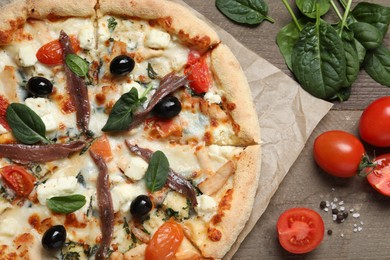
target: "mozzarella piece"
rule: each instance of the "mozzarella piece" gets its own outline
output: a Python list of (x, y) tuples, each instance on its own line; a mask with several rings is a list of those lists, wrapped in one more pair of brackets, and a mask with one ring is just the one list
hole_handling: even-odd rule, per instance
[(144, 160), (139, 157), (131, 157), (130, 161), (129, 162), (124, 170), (124, 174), (131, 179), (135, 181), (141, 180), (144, 176), (148, 167), (148, 165)]
[(142, 93), (143, 93), (144, 89), (138, 82), (134, 81), (130, 82), (132, 83), (126, 83), (122, 84), (122, 88), (121, 93), (124, 94), (130, 91), (133, 87), (137, 89), (139, 97)]
[(53, 115), (53, 111), (57, 111), (54, 106), (48, 99), (44, 98), (27, 98), (25, 101), (25, 105), (29, 107), (31, 109), (39, 116), (40, 116), (46, 127), (46, 131), (49, 132), (57, 129), (58, 125), (58, 121), (57, 121), (60, 116), (55, 117), (57, 116)]
[(46, 200), (52, 197), (59, 196), (64, 196), (71, 195), (75, 194), (76, 190), (78, 189), (79, 185), (76, 178), (72, 176), (68, 176), (66, 177), (62, 177), (49, 179), (45, 182), (47, 183), (42, 184), (37, 187), (37, 194), (39, 202), (43, 205), (46, 205)]
[(138, 196), (143, 194), (147, 194), (146, 188), (144, 184), (144, 183), (131, 184), (123, 183), (125, 184), (120, 184), (115, 186), (111, 191), (111, 193), (113, 204), (113, 208), (115, 212), (121, 211), (122, 212), (127, 212), (129, 211), (131, 202)]
[(207, 222), (210, 221), (214, 214), (215, 216), (217, 209), (217, 204), (215, 200), (211, 197), (207, 195), (203, 194), (204, 195), (197, 196), (197, 200), (198, 204), (195, 208), (195, 210), (199, 216), (203, 218), (203, 220)]
[(48, 67), (47, 66), (40, 63), (37, 63), (34, 65), (35, 69), (35, 73), (38, 75), (40, 75), (46, 78), (52, 78), (53, 74), (53, 71)]
[(232, 128), (228, 126), (224, 125), (219, 125), (218, 127), (214, 129), (212, 133), (214, 142), (217, 144), (222, 145), (227, 145), (231, 139), (231, 137), (235, 136), (235, 134)]
[(223, 101), (222, 100), (221, 96), (219, 96), (219, 95), (209, 91), (210, 92), (208, 92), (204, 95), (204, 99), (210, 104), (214, 103), (219, 104)]
[(167, 48), (171, 39), (170, 34), (167, 33), (157, 29), (155, 29), (154, 28), (150, 30), (148, 35), (147, 36), (145, 43), (146, 46), (151, 48), (158, 49), (162, 49)]
[(87, 50), (91, 50), (94, 49), (95, 37), (95, 32), (93, 27), (88, 27), (90, 26), (83, 28), (79, 31), (78, 38), (80, 43), (80, 47)]
[(5, 66), (10, 65), (12, 66), (13, 63), (11, 59), (8, 54), (4, 50), (0, 50), (0, 72), (2, 72), (4, 70)]
[(41, 117), (41, 118), (45, 125), (47, 133), (48, 132), (53, 131), (57, 129), (58, 124), (56, 119), (55, 118), (53, 114), (47, 114)]
[(24, 45), (19, 48), (19, 51), (17, 57), (17, 62), (20, 66), (25, 67), (27, 67), (34, 66), (34, 65), (37, 61), (36, 55), (36, 51), (33, 45), (29, 44), (30, 45)]
[(19, 231), (21, 226), (19, 222), (18, 224), (18, 219), (11, 216), (8, 216), (3, 219), (2, 220), (0, 224), (0, 238), (3, 237), (14, 237), (21, 231)]

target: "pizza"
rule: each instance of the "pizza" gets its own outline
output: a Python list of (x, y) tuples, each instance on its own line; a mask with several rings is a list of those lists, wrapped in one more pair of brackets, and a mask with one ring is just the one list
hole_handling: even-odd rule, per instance
[(260, 171), (260, 130), (249, 87), (238, 61), (212, 28), (183, 6), (166, 0), (68, 0), (64, 1), (44, 0), (17, 0), (1, 8), (0, 24), (0, 259), (220, 259), (230, 250), (251, 214)]

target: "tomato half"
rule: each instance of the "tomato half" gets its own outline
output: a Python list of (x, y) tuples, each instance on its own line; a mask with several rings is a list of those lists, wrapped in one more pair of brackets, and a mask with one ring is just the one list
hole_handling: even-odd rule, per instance
[(361, 116), (359, 124), (359, 132), (362, 139), (368, 143), (375, 146), (380, 147), (386, 147), (390, 146), (390, 97), (386, 96), (378, 99), (372, 102), (364, 111)]
[[(63, 60), (63, 53), (61, 45), (59, 41), (60, 40), (54, 40), (44, 45), (37, 51), (36, 56), (38, 60), (39, 61), (44, 64), (51, 65), (57, 65), (62, 64)], [(78, 39), (75, 36), (71, 35), (70, 38), (71, 44), (74, 51), (77, 52), (81, 50)]]
[(34, 187), (34, 185), (35, 177), (30, 174), (22, 167), (14, 165), (10, 165), (3, 167), (0, 169), (1, 175), (6, 186), (10, 188), (15, 191), (16, 194), (21, 197), (26, 197), (30, 194)]
[(377, 165), (373, 168), (368, 168), (366, 169), (366, 173), (368, 173), (367, 178), (368, 181), (372, 187), (380, 193), (386, 196), (390, 196), (390, 154), (385, 154), (375, 158), (374, 163)]
[(209, 90), (211, 83), (211, 74), (206, 60), (207, 56), (202, 56), (196, 51), (191, 50), (189, 54), (187, 63), (185, 67), (184, 72), (190, 82), (189, 84), (191, 88), (194, 92), (198, 94), (207, 92)]
[(321, 216), (316, 212), (307, 208), (291, 208), (282, 213), (279, 218), (277, 224), (277, 229), (280, 243), (283, 248), (288, 251), (295, 254), (300, 254), (307, 253), (315, 249), (321, 242), (324, 236), (324, 223)]
[(153, 236), (146, 248), (145, 255), (145, 260), (166, 260), (175, 259), (175, 255), (182, 241), (184, 236), (182, 228), (179, 224), (173, 221), (169, 220), (162, 225), (158, 229)]
[(345, 178), (354, 176), (358, 173), (359, 165), (362, 159), (365, 154), (365, 150), (363, 145), (358, 138), (351, 134), (340, 130), (334, 130), (325, 132), (317, 137), (314, 143), (314, 147), (313, 151), (315, 160), (320, 167), (326, 172), (332, 175)]
[(91, 151), (100, 156), (107, 162), (111, 161), (113, 158), (113, 157), (109, 141), (107, 136), (105, 135), (104, 135), (94, 140), (90, 148)]

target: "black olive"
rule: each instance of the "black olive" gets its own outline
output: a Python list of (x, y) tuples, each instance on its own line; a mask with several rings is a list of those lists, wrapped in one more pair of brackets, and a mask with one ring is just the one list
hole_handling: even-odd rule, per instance
[(64, 226), (60, 225), (55, 225), (48, 229), (44, 234), (42, 238), (42, 246), (47, 250), (57, 250), (62, 248), (65, 242), (66, 238), (66, 231)]
[(153, 206), (152, 202), (148, 196), (144, 195), (138, 195), (131, 203), (130, 208), (130, 212), (133, 217), (140, 219), (144, 217), (151, 211)]
[(135, 65), (135, 61), (130, 57), (126, 55), (119, 55), (112, 60), (110, 64), (110, 70), (111, 74), (118, 76), (122, 76), (126, 74), (131, 72), (134, 69)]
[(180, 113), (182, 107), (180, 102), (176, 97), (172, 96), (167, 96), (157, 103), (153, 109), (153, 113), (158, 117), (164, 119), (169, 119), (174, 117)]
[(33, 96), (41, 97), (45, 97), (51, 94), (53, 89), (53, 86), (51, 82), (47, 79), (43, 77), (37, 76), (36, 76), (29, 79), (26, 86), (27, 87), (27, 91)]

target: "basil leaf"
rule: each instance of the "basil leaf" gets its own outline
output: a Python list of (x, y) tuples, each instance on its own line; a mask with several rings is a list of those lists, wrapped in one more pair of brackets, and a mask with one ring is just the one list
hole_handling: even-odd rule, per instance
[(102, 129), (102, 131), (122, 131), (126, 130), (131, 123), (133, 119), (133, 114), (139, 105), (143, 103), (146, 99), (139, 100), (138, 93), (137, 89), (133, 87), (130, 91), (122, 95), (114, 105), (112, 109), (108, 119), (106, 123)]
[(328, 12), (328, 11), (330, 7), (330, 0), (296, 0), (296, 4), (300, 11), (306, 16), (310, 18), (316, 18), (317, 13), (317, 3), (319, 7), (319, 16), (321, 16)]
[(387, 7), (376, 4), (364, 2), (360, 2), (362, 3), (358, 3), (351, 13), (354, 18), (358, 21), (367, 23), (372, 25), (378, 29), (384, 37), (388, 29), (390, 22), (390, 7)]
[(226, 16), (230, 19), (236, 22), (245, 24), (254, 25), (260, 24), (263, 20), (267, 20), (273, 23), (274, 21), (273, 19), (267, 16), (268, 12), (268, 7), (267, 3), (263, 0), (216, 0), (216, 5), (219, 10)]
[(53, 197), (49, 199), (47, 199), (46, 203), (48, 208), (52, 211), (58, 213), (68, 214), (73, 212), (81, 208), (86, 204), (86, 200), (85, 196), (78, 194), (74, 195)]
[(378, 47), (382, 44), (383, 40), (383, 36), (379, 30), (377, 28), (370, 24), (362, 22), (357, 22), (349, 25), (349, 29), (354, 32), (354, 37), (367, 49), (374, 49)]
[(145, 180), (148, 190), (152, 192), (160, 190), (165, 184), (168, 176), (169, 168), (169, 163), (167, 158), (164, 153), (160, 151), (155, 151), (157, 152), (154, 152), (149, 163), (149, 165), (145, 175)]
[(151, 64), (149, 63), (148, 62), (147, 72), (150, 79), (155, 79), (159, 76), (158, 75), (154, 70)]
[(376, 49), (368, 51), (363, 65), (365, 70), (374, 80), (383, 85), (390, 87), (390, 50), (386, 48), (386, 47), (382, 45)]
[(346, 74), (346, 66), (345, 53), (343, 48), (343, 44), (335, 29), (329, 24), (321, 20), (316, 24), (309, 23), (301, 31), (299, 39), (294, 48), (292, 55), (292, 64), (293, 72), (303, 88), (311, 94), (322, 99), (328, 99), (334, 96), (338, 92), (345, 80)]
[(107, 19), (109, 32), (112, 33), (115, 29), (118, 23), (117, 22), (114, 17), (111, 17)]
[(75, 54), (67, 54), (65, 60), (66, 64), (73, 73), (80, 77), (87, 77), (88, 72), (89, 68), (88, 62), (79, 56)]
[(15, 138), (21, 142), (25, 144), (34, 144), (40, 142), (46, 143), (50, 143), (45, 135), (46, 129), (45, 125), (40, 117), (31, 109), (27, 106), (23, 104), (15, 103), (11, 103), (8, 107), (6, 111), (6, 118), (9, 125)]

